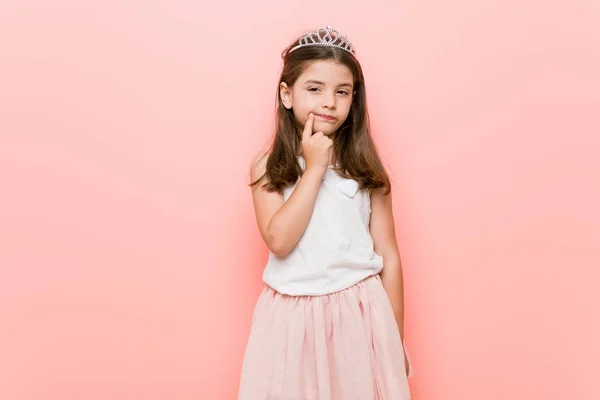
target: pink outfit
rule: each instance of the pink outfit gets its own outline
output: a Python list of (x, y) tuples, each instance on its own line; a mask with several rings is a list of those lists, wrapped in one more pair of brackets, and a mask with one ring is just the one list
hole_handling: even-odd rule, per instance
[(407, 400), (411, 398), (408, 381), (413, 375), (412, 364), (408, 358), (410, 374), (406, 374), (404, 351), (391, 304), (377, 273), (344, 290), (320, 296), (291, 296), (282, 294), (265, 285), (256, 306), (242, 369), (241, 381), (238, 400)]

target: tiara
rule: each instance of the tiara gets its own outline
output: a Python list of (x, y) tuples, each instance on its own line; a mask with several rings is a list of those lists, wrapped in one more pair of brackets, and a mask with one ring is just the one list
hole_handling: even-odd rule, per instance
[(320, 28), (313, 32), (308, 32), (300, 38), (296, 46), (289, 50), (289, 53), (301, 47), (310, 46), (323, 46), (340, 48), (349, 52), (354, 56), (355, 55), (352, 43), (344, 36), (340, 34), (337, 30), (328, 25)]

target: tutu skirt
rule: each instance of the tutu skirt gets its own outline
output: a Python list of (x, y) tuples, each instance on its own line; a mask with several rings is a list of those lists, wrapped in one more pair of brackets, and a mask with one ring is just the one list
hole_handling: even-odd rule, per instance
[(266, 284), (256, 304), (242, 369), (238, 400), (410, 400), (408, 378), (413, 376), (412, 364), (408, 357), (409, 369), (407, 375), (405, 365), (405, 350), (399, 334), (392, 307), (379, 275), (374, 275), (340, 292), (319, 296), (291, 296), (278, 293)]

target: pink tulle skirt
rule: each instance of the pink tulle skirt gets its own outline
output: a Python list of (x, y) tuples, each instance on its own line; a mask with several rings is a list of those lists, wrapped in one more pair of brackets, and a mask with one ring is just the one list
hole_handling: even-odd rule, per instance
[(406, 351), (409, 370), (407, 375), (405, 365), (405, 350), (399, 334), (391, 304), (378, 275), (374, 275), (343, 291), (321, 296), (290, 296), (281, 294), (266, 285), (259, 298), (254, 313), (251, 329), (243, 363), (238, 400), (410, 400), (408, 378), (413, 376), (412, 365)]

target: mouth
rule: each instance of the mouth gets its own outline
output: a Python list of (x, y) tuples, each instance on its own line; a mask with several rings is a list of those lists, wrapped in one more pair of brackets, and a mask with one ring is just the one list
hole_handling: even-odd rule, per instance
[(316, 117), (326, 122), (335, 122), (336, 120), (336, 118), (327, 115), (315, 114)]

